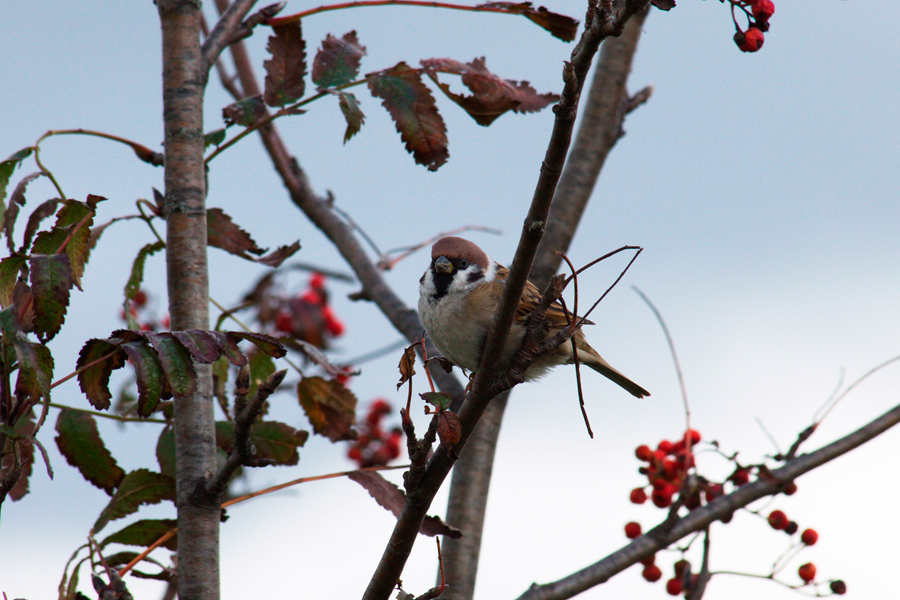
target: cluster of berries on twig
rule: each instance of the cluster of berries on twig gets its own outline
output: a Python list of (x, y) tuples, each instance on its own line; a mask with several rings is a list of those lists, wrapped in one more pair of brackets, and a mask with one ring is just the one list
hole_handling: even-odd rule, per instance
[(345, 329), (344, 325), (337, 317), (328, 302), (329, 298), (325, 285), (325, 275), (315, 272), (310, 278), (308, 288), (301, 294), (287, 298), (273, 296), (267, 299), (266, 311), (260, 310), (260, 320), (273, 314), (274, 327), (278, 331), (321, 348), (327, 347), (329, 339), (341, 336)]
[[(728, 0), (732, 9), (732, 16), (736, 30), (734, 41), (742, 52), (756, 52), (763, 46), (765, 34), (769, 28), (769, 20), (774, 13), (775, 8), (773, 0)], [(747, 25), (744, 30), (738, 22), (736, 11), (743, 12), (747, 20)]]
[(386, 431), (382, 424), (383, 418), (392, 412), (392, 406), (383, 399), (376, 399), (370, 406), (365, 419), (359, 426), (359, 436), (348, 449), (347, 456), (361, 468), (376, 466), (384, 466), (401, 455), (402, 431), (398, 426)]

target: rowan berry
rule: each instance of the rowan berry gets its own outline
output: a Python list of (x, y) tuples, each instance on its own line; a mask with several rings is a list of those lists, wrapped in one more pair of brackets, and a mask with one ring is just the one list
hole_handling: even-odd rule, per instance
[(808, 528), (803, 531), (801, 535), (801, 540), (805, 545), (810, 546), (815, 545), (818, 539), (818, 533), (814, 529)]
[(643, 568), (642, 575), (645, 580), (649, 582), (653, 582), (657, 581), (662, 578), (662, 573), (660, 568), (657, 565), (653, 564)]
[(640, 460), (645, 461), (649, 461), (652, 455), (651, 449), (646, 445), (641, 445), (636, 448), (635, 453), (636, 457)]
[(625, 531), (626, 537), (630, 539), (634, 539), (641, 536), (642, 529), (640, 524), (636, 522), (632, 521), (625, 525)]
[(772, 0), (754, 0), (752, 7), (753, 17), (759, 21), (767, 21), (774, 13), (775, 7)]
[(631, 491), (630, 496), (630, 501), (635, 504), (642, 504), (646, 502), (648, 498), (646, 493), (643, 488), (636, 488)]
[(667, 593), (673, 596), (681, 595), (682, 591), (682, 582), (680, 578), (671, 578), (666, 583), (666, 589)]
[(756, 52), (763, 46), (764, 40), (764, 35), (762, 31), (755, 27), (749, 27), (746, 32), (739, 31), (735, 33), (734, 40), (742, 52)]
[(812, 563), (805, 563), (798, 568), (798, 573), (801, 579), (807, 583), (808, 583), (814, 580), (816, 575), (816, 566)]
[(786, 515), (783, 511), (779, 510), (773, 510), (768, 517), (768, 522), (773, 529), (778, 530), (783, 530), (788, 526), (789, 521)]

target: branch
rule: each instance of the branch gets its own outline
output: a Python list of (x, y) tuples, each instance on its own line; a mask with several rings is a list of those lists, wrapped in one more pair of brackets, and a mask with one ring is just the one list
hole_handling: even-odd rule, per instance
[(707, 505), (692, 511), (688, 514), (671, 522), (665, 522), (636, 539), (627, 546), (589, 566), (555, 582), (541, 585), (534, 584), (517, 600), (560, 600), (571, 597), (606, 581), (623, 570), (692, 533), (703, 530), (715, 521), (729, 518), (734, 512), (764, 497), (774, 495), (782, 491), (784, 484), (851, 451), (900, 423), (900, 404), (859, 429), (815, 451), (787, 461), (783, 467), (770, 471), (771, 476), (745, 485), (728, 495), (718, 498)]
[(219, 20), (202, 45), (202, 51), (204, 62), (204, 70), (206, 74), (216, 63), (220, 55), (225, 48), (251, 35), (256, 26), (273, 17), (284, 8), (285, 2), (266, 6), (246, 20), (244, 19), (257, 0), (235, 0), (221, 15)]

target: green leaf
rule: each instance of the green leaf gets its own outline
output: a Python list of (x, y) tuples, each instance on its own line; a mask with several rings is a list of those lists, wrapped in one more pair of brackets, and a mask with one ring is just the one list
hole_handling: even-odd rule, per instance
[(284, 346), (278, 340), (271, 336), (259, 333), (249, 332), (241, 332), (233, 331), (227, 333), (228, 337), (236, 341), (243, 340), (249, 341), (255, 345), (258, 349), (267, 354), (276, 358), (280, 358), (285, 356), (287, 352)]
[(262, 352), (253, 352), (249, 359), (251, 371), (250, 378), (250, 388), (248, 394), (249, 399), (254, 397), (257, 392), (259, 386), (272, 374), (276, 371), (275, 363), (270, 356)]
[(422, 81), (420, 72), (402, 61), (390, 69), (368, 75), (368, 86), (373, 96), (382, 99), (382, 104), (388, 111), (408, 151), (413, 154), (416, 163), (426, 166), (430, 171), (435, 171), (448, 160), (449, 156), (445, 124), (437, 109), (436, 103), (429, 89)]
[(214, 145), (218, 147), (226, 138), (226, 131), (223, 127), (212, 131), (204, 135), (204, 148), (208, 148), (210, 145)]
[(360, 45), (355, 31), (350, 31), (340, 39), (328, 34), (322, 44), (322, 48), (318, 51), (313, 63), (312, 80), (318, 86), (325, 88), (333, 88), (351, 82), (358, 76), (362, 57), (366, 54), (366, 48)]
[(227, 127), (236, 124), (246, 127), (249, 127), (265, 116), (266, 112), (265, 104), (260, 96), (253, 96), (226, 106), (223, 110), (223, 119)]
[(299, 382), (297, 392), (299, 401), (314, 428), (314, 432), (327, 437), (333, 441), (352, 439), (354, 435), (352, 428), (356, 421), (356, 412), (357, 398), (350, 390), (335, 380), (326, 380), (320, 377), (305, 377)]
[(78, 469), (86, 480), (111, 496), (125, 477), (125, 472), (120, 468), (100, 437), (94, 417), (87, 413), (65, 409), (60, 412), (56, 425), (57, 436), (55, 440), (60, 451), (70, 465)]
[(156, 243), (145, 245), (138, 253), (133, 263), (131, 273), (125, 288), (125, 295), (129, 300), (133, 300), (135, 295), (140, 288), (143, 280), (144, 267), (147, 257), (166, 247), (164, 242), (158, 241)]
[(14, 392), (16, 397), (17, 405), (16, 413), (10, 416), (15, 419), (29, 410), (38, 400), (42, 394), (38, 381), (38, 357), (33, 344), (20, 334), (12, 340), (17, 360), (18, 374)]
[(177, 396), (185, 397), (193, 394), (196, 389), (196, 376), (190, 352), (170, 333), (147, 333), (146, 337), (156, 352), (172, 391)]
[(22, 268), (29, 257), (24, 255), (17, 254), (0, 259), (0, 306), (7, 308), (13, 303), (14, 288), (19, 277), (23, 272)]
[(36, 208), (29, 217), (23, 238), (22, 251), (24, 253), (26, 248), (30, 246), (33, 238), (43, 220), (55, 214), (58, 206), (61, 200), (57, 198), (46, 201)]
[[(273, 459), (275, 465), (284, 466), (290, 466), (298, 464), (300, 458), (297, 448), (304, 445), (309, 435), (307, 431), (297, 430), (283, 423), (272, 421), (264, 421), (255, 423), (251, 431), (250, 442), (256, 449), (255, 458)], [(231, 449), (234, 444), (234, 421), (218, 421), (216, 425), (216, 442), (218, 447), (226, 452)]]
[(72, 269), (69, 256), (65, 254), (48, 255), (44, 254), (36, 254), (31, 256), (29, 260), (31, 271), (30, 275), (32, 292), (34, 296), (34, 308), (35, 312), (34, 331), (42, 342), (52, 339), (59, 331), (64, 320), (69, 298), (70, 291), (74, 283)]
[[(106, 537), (100, 544), (101, 549), (112, 543), (144, 547), (148, 547), (177, 526), (177, 519), (144, 519), (130, 524), (121, 530)], [(177, 551), (177, 533), (161, 546), (173, 551)]]
[(159, 359), (154, 351), (145, 341), (141, 340), (122, 344), (123, 349), (135, 368), (139, 396), (138, 401), (138, 414), (145, 417), (150, 415), (156, 409), (164, 392), (164, 371)]
[(32, 247), (32, 253), (39, 254), (52, 254), (61, 253), (62, 243), (66, 244), (64, 252), (69, 256), (75, 284), (81, 289), (80, 280), (84, 270), (84, 265), (88, 255), (91, 232), (90, 230), (95, 212), (93, 206), (104, 198), (97, 196), (89, 196), (89, 203), (85, 203), (74, 200), (67, 200), (64, 205), (57, 213), (57, 220), (53, 228), (48, 232), (41, 232), (37, 237)]
[(272, 57), (264, 62), (264, 67), (266, 71), (264, 99), (267, 105), (273, 107), (281, 107), (294, 102), (301, 98), (305, 90), (306, 59), (305, 50), (305, 43), (302, 36), (300, 20), (286, 25), (276, 26), (272, 28), (275, 35), (269, 38), (267, 48)]
[(32, 153), (34, 147), (27, 147), (13, 154), (8, 158), (0, 163), (0, 217), (5, 210), (5, 206), (4, 202), (7, 195), (7, 188), (10, 178), (16, 167), (20, 165), (22, 161)]
[(158, 439), (156, 450), (156, 455), (161, 474), (175, 478), (176, 474), (176, 457), (174, 431), (173, 426), (167, 425), (161, 433)]
[(158, 503), (164, 500), (175, 501), (175, 480), (170, 477), (144, 469), (138, 469), (127, 474), (119, 486), (114, 495), (95, 523), (92, 529), (95, 534), (104, 528), (109, 521), (124, 517), (137, 511), (141, 505)]
[[(80, 351), (76, 367), (79, 371), (77, 376), (81, 390), (87, 397), (91, 405), (100, 410), (105, 410), (109, 408), (112, 395), (109, 389), (109, 383), (111, 372), (124, 366), (126, 355), (119, 345), (106, 340), (92, 339), (86, 342)], [(98, 359), (111, 355), (103, 360)], [(97, 360), (97, 364), (90, 364)]]
[(450, 394), (445, 392), (427, 392), (420, 394), (420, 397), (427, 402), (442, 410), (446, 410), (450, 408), (454, 397)]
[(344, 139), (345, 144), (355, 135), (360, 131), (361, 127), (364, 123), (365, 117), (354, 94), (342, 92), (337, 95), (339, 95), (339, 106), (344, 116), (347, 123), (347, 128), (345, 132)]

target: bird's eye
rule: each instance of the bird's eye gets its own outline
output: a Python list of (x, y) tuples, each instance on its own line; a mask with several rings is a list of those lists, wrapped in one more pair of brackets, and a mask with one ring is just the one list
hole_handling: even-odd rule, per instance
[(468, 264), (468, 261), (465, 259), (460, 259), (459, 262), (459, 267), (460, 269), (464, 269), (467, 268)]

